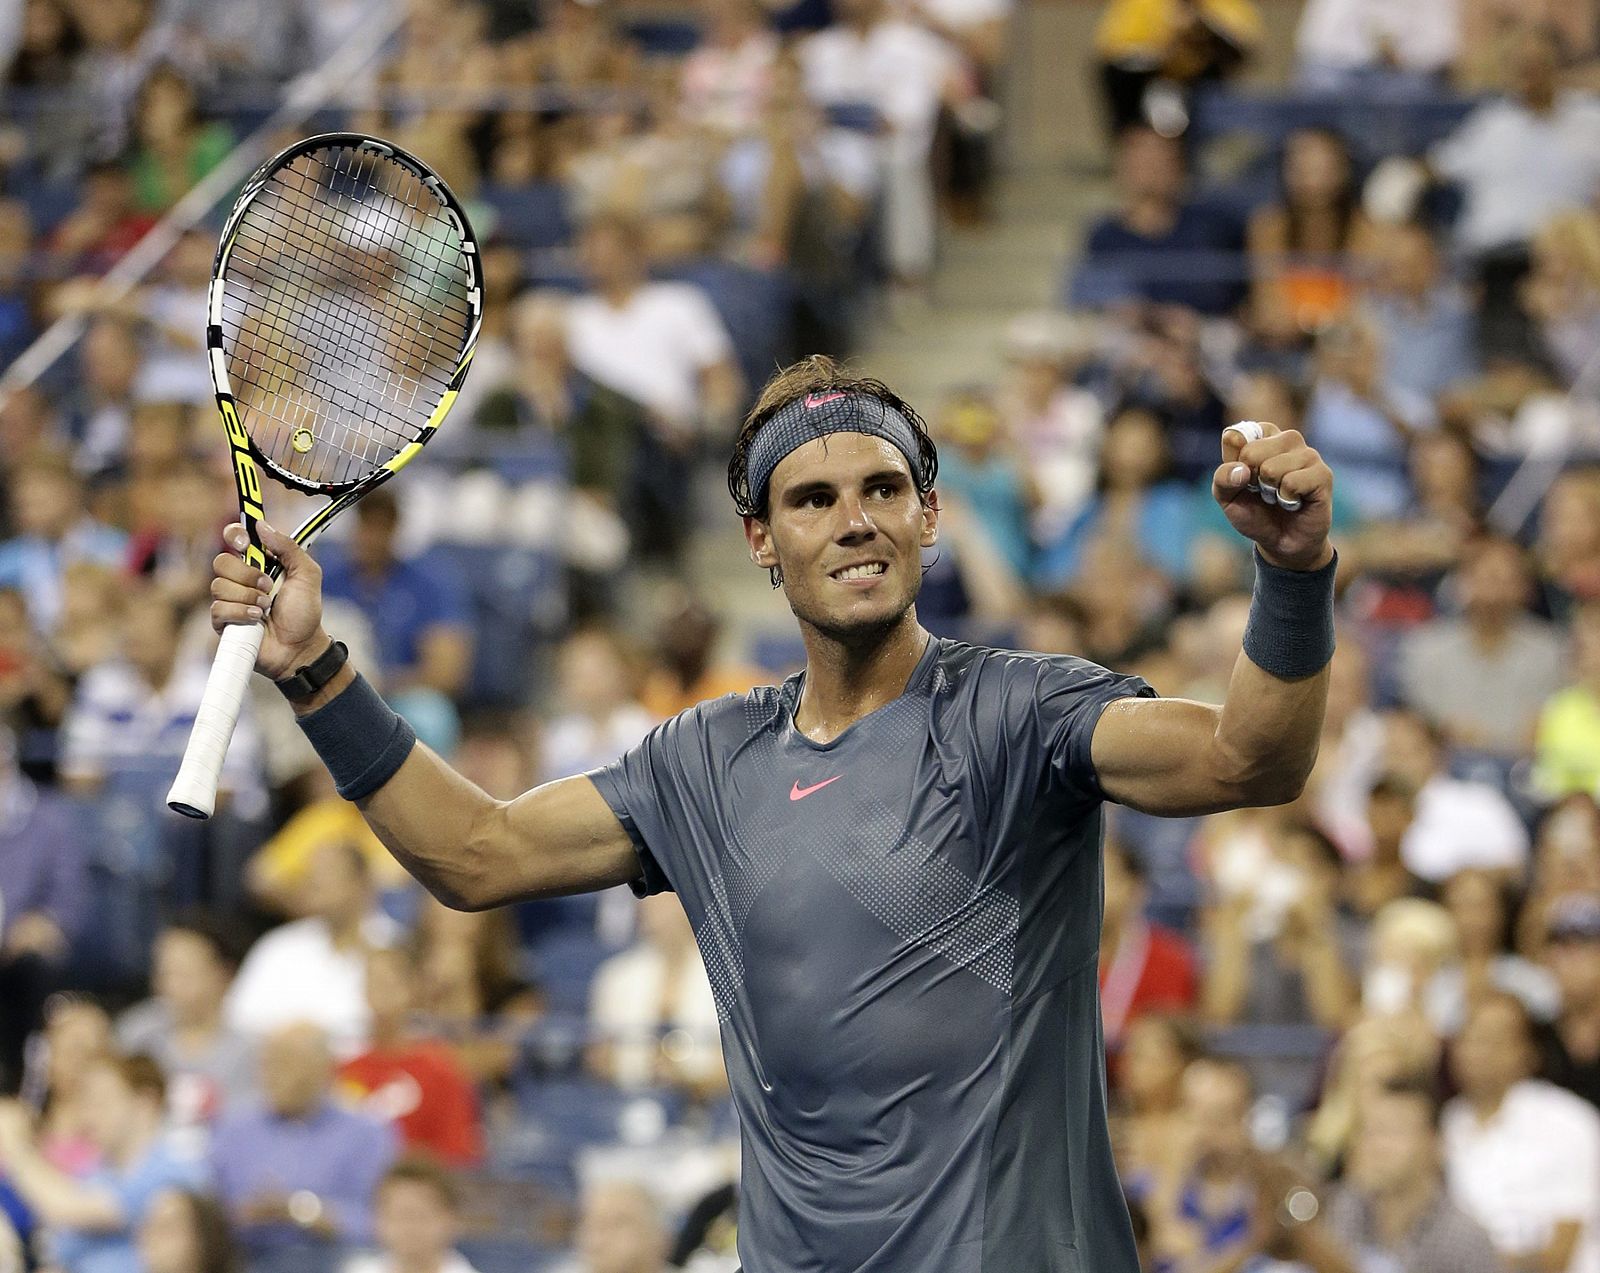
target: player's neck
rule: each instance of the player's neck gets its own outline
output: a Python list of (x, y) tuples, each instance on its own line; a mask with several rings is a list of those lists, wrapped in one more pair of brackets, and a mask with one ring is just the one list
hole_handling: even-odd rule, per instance
[(871, 644), (850, 645), (811, 629), (803, 630), (808, 654), (802, 697), (795, 714), (795, 726), (813, 742), (828, 743), (855, 722), (902, 694), (931, 638), (918, 623), (912, 608), (897, 626)]

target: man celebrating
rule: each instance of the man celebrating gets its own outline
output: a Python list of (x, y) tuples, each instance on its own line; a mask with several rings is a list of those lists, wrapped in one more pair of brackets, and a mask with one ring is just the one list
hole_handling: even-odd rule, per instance
[[(288, 537), (264, 526), (263, 541), (285, 566), (257, 668), (280, 683), (340, 788), (409, 870), (447, 904), (470, 909), (629, 882), (639, 894), (675, 889), (692, 923), (715, 991), (726, 1063), (744, 1141), (738, 1248), (758, 1273), (1046, 1273), (1057, 1270), (1135, 1273), (1137, 1257), (1108, 1142), (1097, 986), (1102, 801), (1174, 816), (1291, 800), (1314, 762), (1332, 648), (1331, 472), (1298, 433), (1254, 425), (1226, 433), (1212, 491), (1235, 527), (1259, 548), (1251, 620), (1223, 707), (1156, 698), (1144, 682), (1073, 658), (988, 649), (932, 637), (916, 621), (922, 550), (938, 539), (937, 454), (918, 415), (886, 387), (815, 357), (781, 372), (765, 389), (737, 439), (728, 477), (753, 560), (782, 585), (807, 647), (807, 668), (781, 685), (705, 702), (667, 721), (613, 765), (499, 802), (478, 791), (428, 750), (351, 668), (320, 624), (319, 569)], [(265, 576), (226, 553), (215, 560), (213, 625), (258, 621), (267, 604)]]

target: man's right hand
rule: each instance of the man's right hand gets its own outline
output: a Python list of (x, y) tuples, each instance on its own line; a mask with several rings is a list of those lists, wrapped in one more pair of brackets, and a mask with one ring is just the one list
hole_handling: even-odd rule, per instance
[(283, 566), (283, 574), (274, 599), (271, 578), (235, 554), (243, 552), (248, 543), (243, 525), (231, 522), (224, 532), (225, 542), (236, 551), (219, 553), (213, 560), (211, 624), (220, 633), (227, 625), (266, 622), (266, 631), (255, 669), (274, 680), (283, 680), (324, 653), (331, 640), (322, 628), (321, 569), (304, 548), (263, 521), (257, 524), (263, 550)]

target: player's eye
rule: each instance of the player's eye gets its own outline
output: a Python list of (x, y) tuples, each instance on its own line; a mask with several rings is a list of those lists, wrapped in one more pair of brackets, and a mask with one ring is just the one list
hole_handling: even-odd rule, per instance
[(811, 509), (820, 509), (826, 506), (828, 498), (824, 493), (818, 492), (812, 494), (805, 499), (802, 506)]

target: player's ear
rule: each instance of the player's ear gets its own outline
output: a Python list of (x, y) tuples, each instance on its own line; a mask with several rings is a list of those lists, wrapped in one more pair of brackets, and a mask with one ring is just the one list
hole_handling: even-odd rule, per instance
[(938, 540), (938, 521), (940, 509), (937, 491), (931, 488), (922, 501), (923, 526), (919, 545), (925, 548), (934, 546)]
[(762, 568), (770, 569), (778, 564), (777, 557), (768, 526), (765, 522), (751, 515), (744, 515), (743, 519), (744, 529), (752, 561)]

